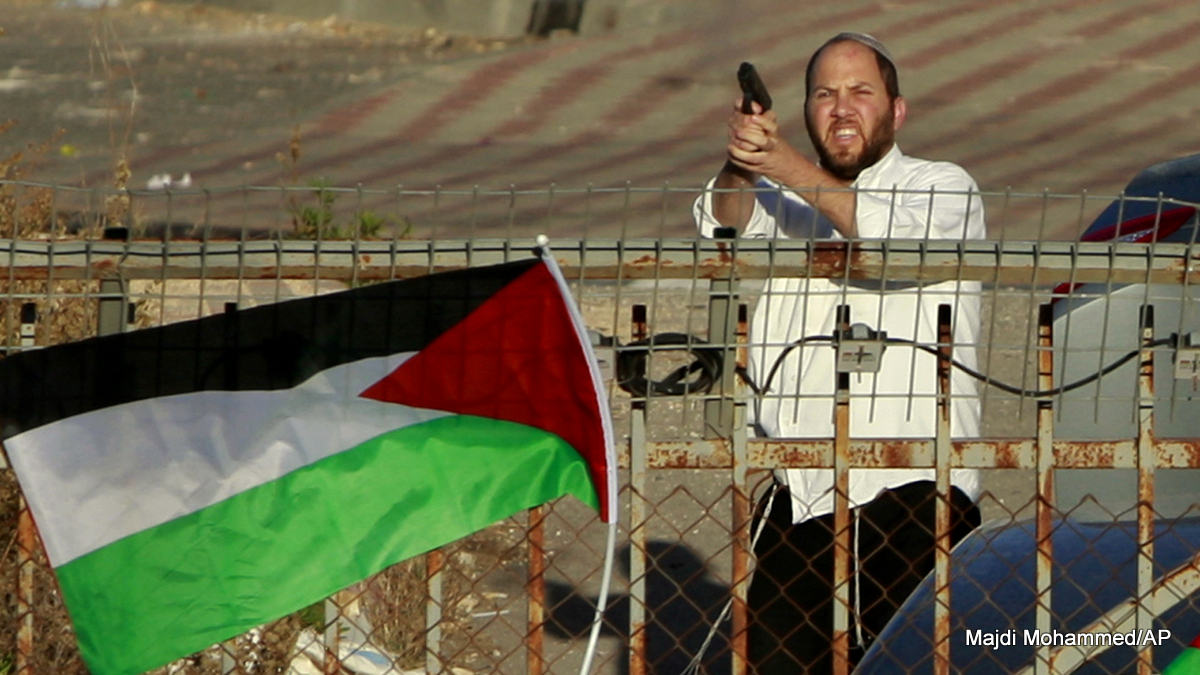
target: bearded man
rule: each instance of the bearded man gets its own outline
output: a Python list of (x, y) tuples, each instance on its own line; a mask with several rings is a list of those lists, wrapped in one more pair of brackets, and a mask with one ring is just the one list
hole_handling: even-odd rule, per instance
[[(727, 162), (693, 207), (700, 234), (711, 237), (716, 227), (734, 227), (746, 238), (911, 239), (983, 239), (986, 235), (982, 202), (975, 181), (959, 166), (904, 156), (893, 139), (908, 117), (893, 58), (878, 40), (860, 33), (839, 33), (813, 54), (806, 73), (805, 125), (820, 162), (810, 161), (781, 136), (775, 111), (742, 114), (739, 100), (728, 124)], [(752, 423), (761, 435), (786, 438), (832, 438), (836, 369), (832, 348), (814, 343), (785, 351), (802, 337), (835, 334), (839, 305), (849, 305), (852, 320), (925, 345), (937, 344), (937, 306), (949, 303), (953, 309), (954, 359), (975, 368), (980, 318), (980, 283), (949, 282), (921, 285), (839, 280), (774, 278), (767, 281), (755, 308), (750, 335), (750, 373), (761, 386), (780, 360), (768, 390), (752, 408)], [(833, 591), (833, 470), (787, 469), (774, 472), (779, 489), (760, 502), (757, 519), (764, 527), (755, 549), (757, 564), (749, 592), (749, 651), (752, 673), (832, 673)], [(936, 487), (933, 469), (852, 469), (850, 477), (851, 535), (850, 633), (852, 667), (933, 564)], [(937, 365), (934, 355), (900, 345), (888, 345), (877, 373), (850, 376), (850, 436), (856, 438), (931, 438), (936, 435)], [(958, 438), (979, 436), (981, 411), (974, 381), (955, 369), (951, 379), (951, 435)], [(952, 537), (955, 542), (979, 524), (977, 471), (953, 470), (951, 479)]]

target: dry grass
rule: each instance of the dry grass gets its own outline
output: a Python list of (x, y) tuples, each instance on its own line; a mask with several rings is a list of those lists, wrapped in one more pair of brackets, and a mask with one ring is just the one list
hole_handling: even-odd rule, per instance
[(415, 668), (423, 665), (425, 657), (424, 638), (425, 631), (426, 586), (426, 569), (425, 558), (421, 557), (392, 566), (360, 585), (364, 607), (368, 618), (375, 629), (374, 638), (377, 645), (396, 657), (396, 664), (402, 668)]
[(3, 556), (0, 560), (0, 581), (6, 590), (0, 610), (0, 647), (0, 663), (15, 662), (18, 628), (28, 616), (19, 605), (16, 591), (22, 566), (32, 565), (34, 592), (32, 606), (34, 640), (32, 654), (27, 658), (33, 673), (61, 673), (65, 675), (86, 675), (87, 671), (80, 657), (66, 611), (40, 545), (31, 550), (22, 550), (17, 535), (19, 512), (19, 490), (12, 471), (0, 471), (0, 542), (4, 543)]
[(16, 652), (17, 627), (21, 619), (17, 606), (15, 593), (11, 592), (18, 586), (18, 573), (17, 530), (19, 491), (12, 471), (2, 470), (0, 474), (0, 557), (0, 584), (5, 590), (2, 596), (4, 600), (0, 607), (0, 664), (9, 663)]

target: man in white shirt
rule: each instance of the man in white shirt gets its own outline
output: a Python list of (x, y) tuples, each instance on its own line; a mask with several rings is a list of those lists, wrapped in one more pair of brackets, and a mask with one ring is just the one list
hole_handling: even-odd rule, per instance
[[(774, 111), (741, 114), (740, 101), (730, 121), (726, 165), (694, 205), (700, 234), (711, 237), (716, 227), (736, 227), (747, 238), (980, 239), (986, 236), (982, 204), (975, 181), (959, 166), (904, 156), (893, 140), (908, 114), (890, 54), (876, 39), (859, 33), (842, 33), (825, 43), (811, 58), (807, 72), (806, 127), (821, 162), (811, 163), (781, 136)], [(851, 320), (924, 345), (937, 344), (937, 306), (949, 303), (953, 310), (954, 359), (974, 368), (980, 319), (980, 286), (976, 281), (910, 285), (776, 278), (767, 281), (750, 326), (750, 372), (755, 381), (770, 388), (753, 409), (755, 428), (771, 437), (833, 437), (834, 351), (826, 345), (804, 345), (784, 354), (787, 347), (802, 337), (834, 334), (839, 305), (850, 306)], [(832, 667), (832, 521), (834, 477), (831, 469), (791, 469), (775, 473), (783, 489), (775, 499), (756, 550), (758, 562), (750, 590), (749, 648), (752, 673), (829, 673)], [(850, 479), (854, 554), (851, 594), (852, 666), (933, 563), (935, 490), (933, 469), (854, 469)], [(933, 438), (936, 432), (937, 358), (907, 346), (889, 345), (877, 374), (856, 374), (851, 377), (850, 435), (859, 438)], [(956, 369), (951, 378), (951, 435), (958, 438), (979, 436), (981, 409), (974, 381)], [(952, 471), (955, 542), (979, 523), (977, 471)], [(782, 356), (773, 380), (767, 377)]]

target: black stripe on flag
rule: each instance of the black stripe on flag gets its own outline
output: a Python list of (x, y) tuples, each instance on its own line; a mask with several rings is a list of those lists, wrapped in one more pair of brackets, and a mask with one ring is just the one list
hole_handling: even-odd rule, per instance
[(277, 303), (181, 323), (25, 352), (0, 360), (0, 439), (64, 418), (102, 408), (150, 398), (202, 391), (276, 390), (293, 387), (324, 369), (353, 361), (420, 349), (463, 319), (510, 282), (541, 262), (535, 258), (514, 263), (450, 272), (368, 286), (339, 293)]

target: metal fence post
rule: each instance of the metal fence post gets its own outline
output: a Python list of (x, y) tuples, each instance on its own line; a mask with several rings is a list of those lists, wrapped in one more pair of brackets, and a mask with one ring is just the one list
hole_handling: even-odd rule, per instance
[(323, 613), (325, 625), (324, 632), (324, 675), (340, 675), (342, 671), (340, 660), (340, 606), (336, 599), (336, 594), (326, 599), (323, 604)]
[(119, 278), (107, 278), (100, 281), (99, 289), (97, 333), (102, 336), (116, 334), (123, 332), (126, 325), (128, 312), (124, 284)]
[(32, 662), (34, 639), (34, 575), (36, 536), (35, 526), (27, 504), (22, 494), (18, 499), (17, 552), (18, 576), (17, 603), (17, 615), (20, 619), (17, 637), (17, 652), (15, 660), (15, 675), (34, 675), (35, 671)]
[[(732, 591), (733, 599), (731, 626), (732, 675), (744, 675), (748, 672), (747, 598), (750, 579), (750, 565), (753, 544), (751, 531), (754, 506), (748, 480), (748, 472), (746, 411), (744, 401), (739, 398), (735, 407), (734, 431), (732, 435), (733, 457), (733, 530), (734, 534)], [(747, 322), (747, 305), (738, 304), (738, 340), (737, 363), (739, 367), (746, 367), (748, 358), (746, 343), (748, 335)]]
[(528, 538), (529, 542), (527, 592), (528, 596), (526, 649), (527, 655), (527, 671), (529, 675), (542, 675), (545, 668), (544, 649), (546, 602), (545, 582), (546, 562), (545, 537), (545, 521), (548, 514), (548, 508), (542, 504), (528, 510), (529, 524)]
[[(1155, 447), (1154, 422), (1155, 391), (1154, 382), (1154, 350), (1149, 346), (1154, 340), (1154, 307), (1149, 304), (1142, 306), (1140, 320), (1142, 350), (1140, 356), (1138, 384), (1139, 388), (1137, 461), (1138, 472), (1137, 523), (1138, 555), (1137, 559), (1136, 626), (1139, 636), (1153, 629), (1154, 615), (1152, 605), (1152, 594), (1154, 583), (1154, 508), (1157, 455)], [(1138, 649), (1138, 675), (1151, 675), (1153, 671), (1153, 645), (1148, 643)]]
[[(1036, 592), (1035, 627), (1043, 634), (1051, 632), (1053, 625), (1051, 586), (1053, 571), (1053, 532), (1055, 507), (1053, 433), (1053, 400), (1048, 398), (1037, 402), (1037, 434), (1036, 453), (1038, 496), (1036, 507), (1036, 532), (1037, 548), (1035, 582)], [(1049, 304), (1039, 307), (1038, 324), (1038, 389), (1047, 390), (1053, 388), (1053, 317)], [(1049, 646), (1039, 645), (1036, 650), (1035, 675), (1048, 675), (1051, 670), (1051, 650)]]
[[(18, 568), (18, 583), (16, 599), (18, 621), (14, 675), (31, 675), (35, 672), (32, 663), (34, 636), (34, 552), (37, 545), (37, 535), (34, 522), (23, 494), (18, 494), (18, 507), (16, 561)], [(35, 347), (37, 307), (32, 301), (22, 304), (20, 315), (20, 349)], [(0, 457), (0, 467), (9, 468), (4, 457)]]
[(951, 438), (951, 361), (953, 353), (952, 308), (948, 303), (938, 306), (938, 370), (937, 432), (935, 443), (935, 463), (937, 498), (935, 516), (935, 578), (934, 675), (949, 675), (951, 668), (950, 654), (951, 590), (950, 586), (951, 512), (951, 495), (950, 468), (952, 447)]
[[(710, 293), (708, 313), (708, 341), (721, 350), (723, 364), (734, 364), (736, 355), (737, 317), (737, 293), (736, 265), (732, 265), (728, 277), (713, 279), (710, 283)], [(719, 398), (706, 400), (704, 408), (705, 438), (730, 438), (734, 428), (734, 396), (736, 380), (734, 369), (727, 365), (722, 370), (721, 380), (715, 390)], [(737, 248), (737, 238), (718, 242), (722, 258), (736, 264)]]
[(428, 597), (426, 612), (425, 648), (426, 656), (426, 672), (432, 675), (441, 674), (445, 669), (441, 657), (442, 624), (444, 595), (443, 589), (445, 554), (441, 548), (426, 553), (426, 585)]
[[(646, 406), (644, 401), (634, 401), (631, 406), (630, 451), (630, 510), (629, 581), (630, 585), (629, 620), (629, 675), (644, 675), (647, 671), (646, 648), (646, 601), (647, 595), (646, 572), (647, 532), (648, 512), (646, 507), (647, 489)], [(637, 341), (646, 340), (648, 332), (646, 306), (638, 304), (632, 307), (632, 340)]]
[(34, 347), (36, 343), (36, 326), (38, 317), (37, 306), (35, 302), (26, 302), (21, 305), (20, 315), (19, 346), (22, 350)]
[[(833, 675), (848, 675), (850, 670), (849, 653), (849, 622), (851, 607), (850, 590), (851, 534), (850, 530), (849, 481), (850, 372), (837, 372), (836, 376), (834, 460), (835, 481), (834, 502), (834, 557), (833, 574), (834, 592), (833, 615)], [(850, 324), (850, 306), (841, 304), (838, 309), (837, 330), (840, 335), (848, 331)]]

